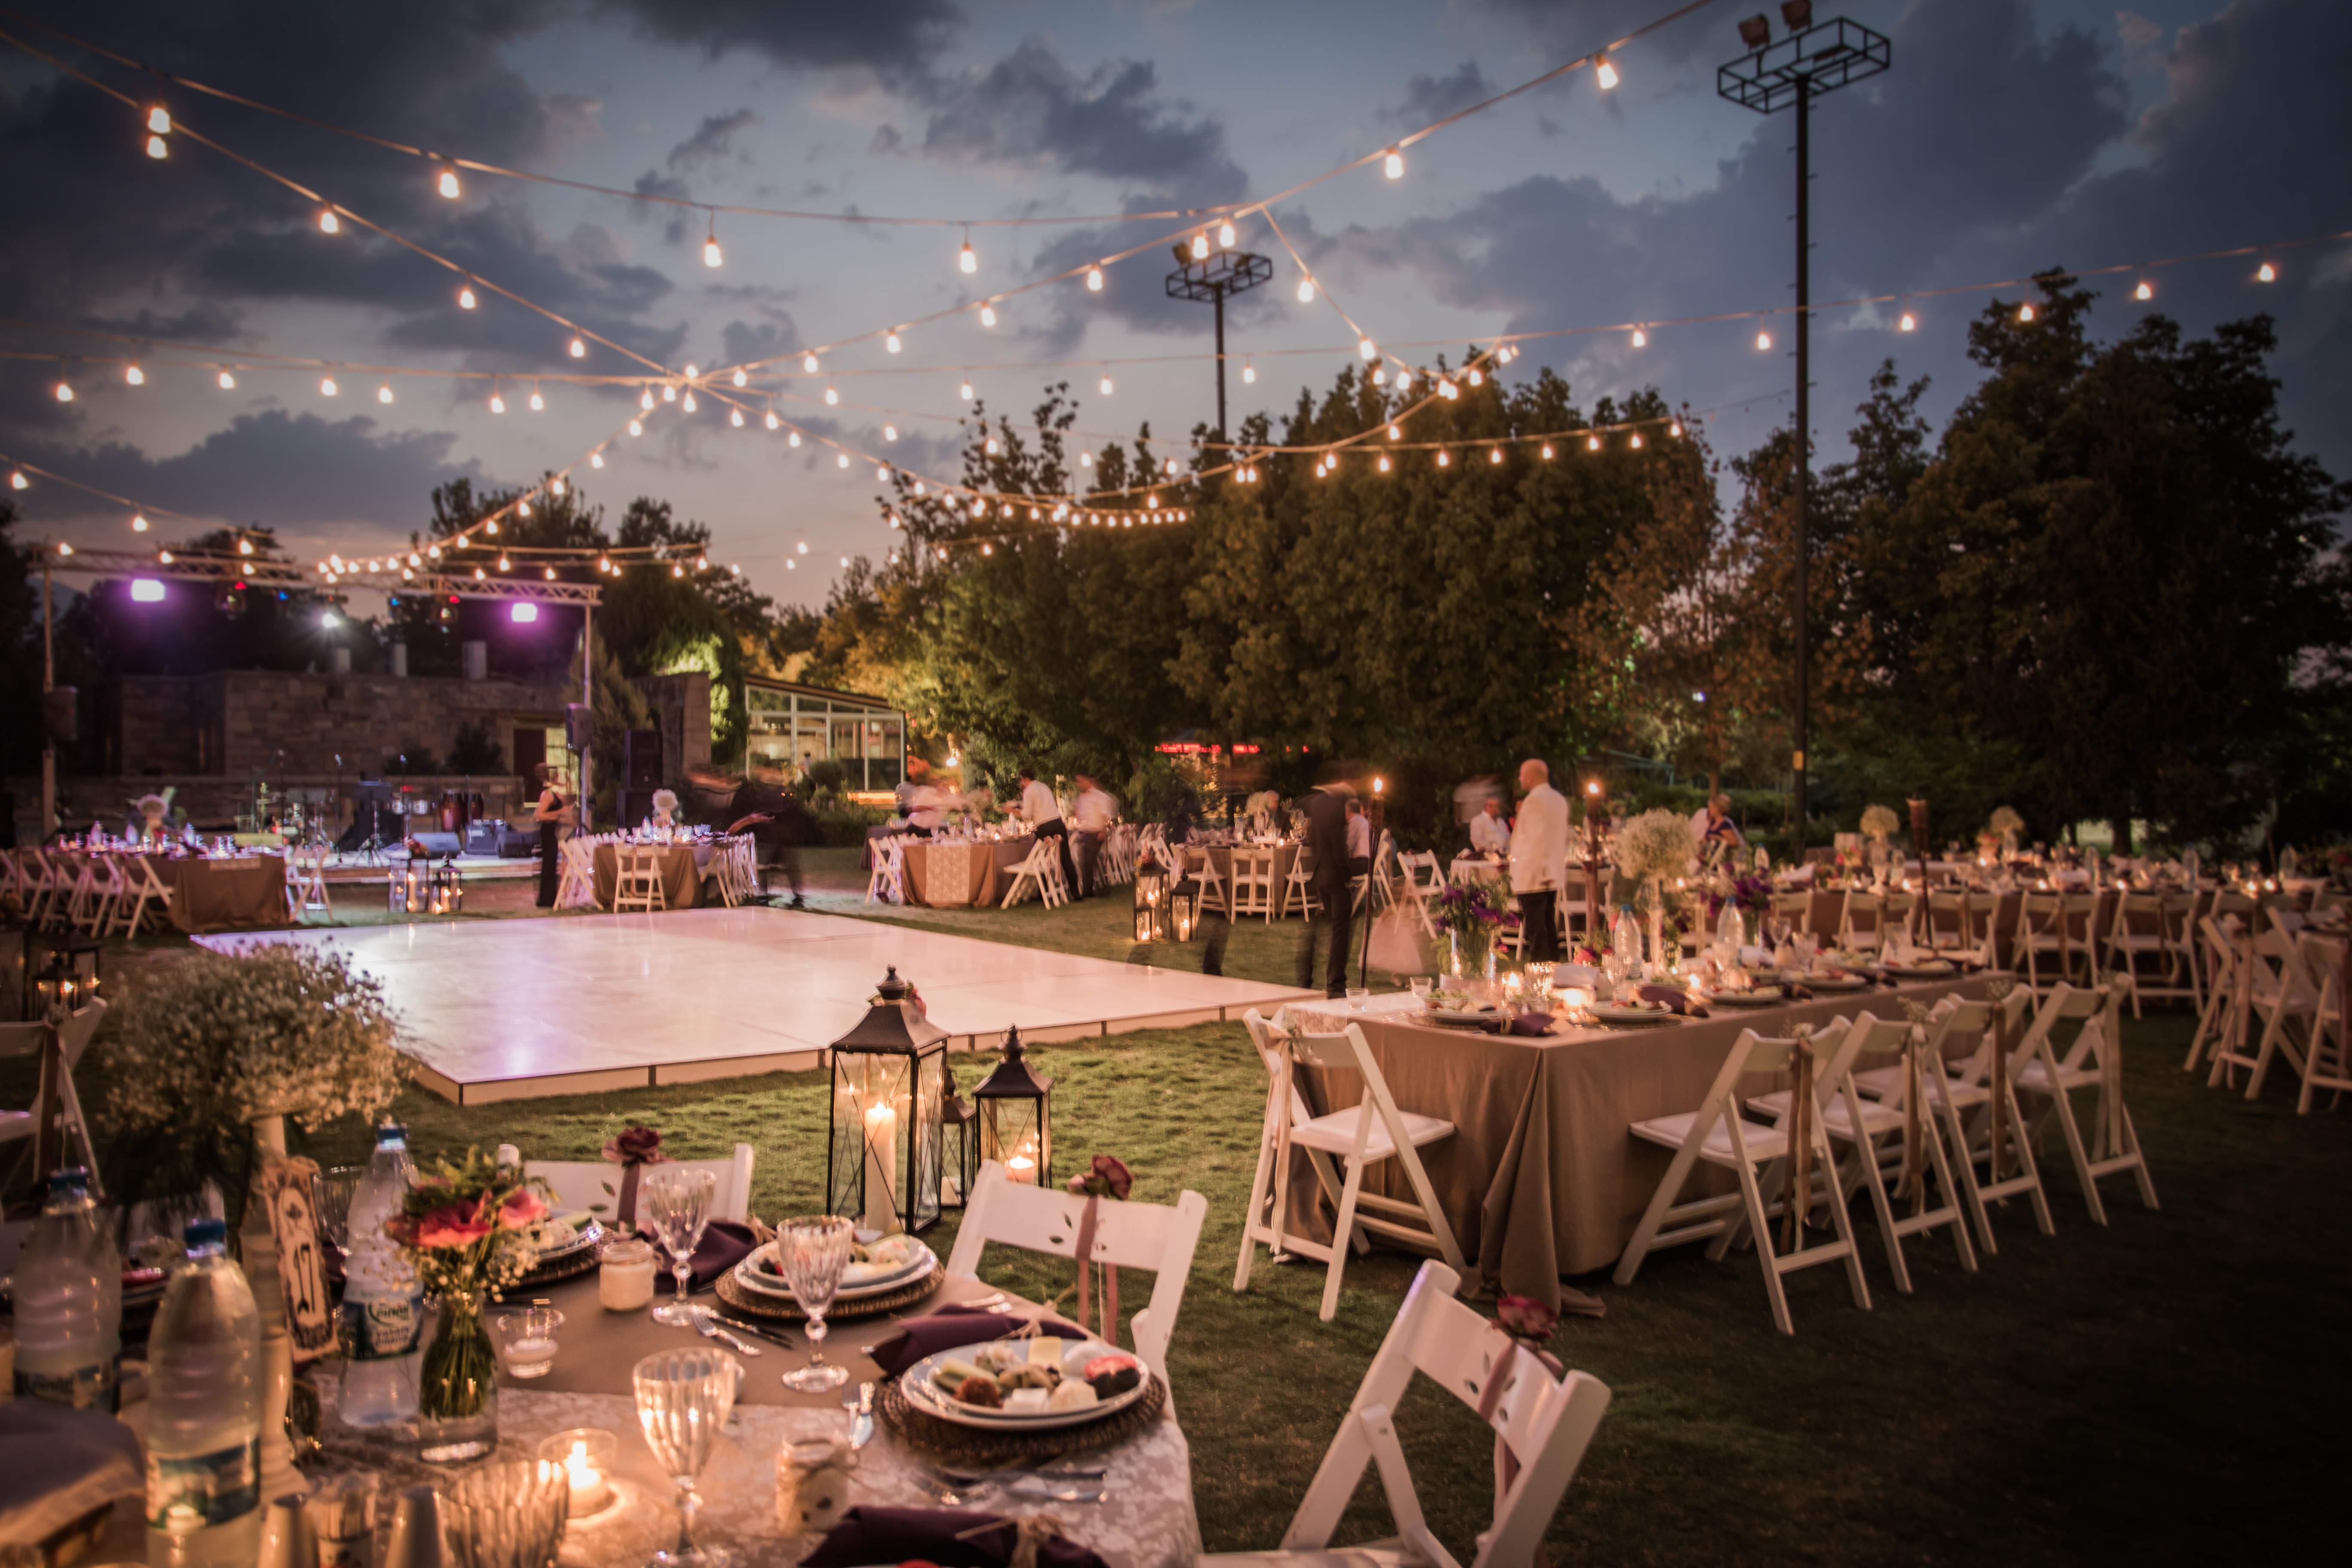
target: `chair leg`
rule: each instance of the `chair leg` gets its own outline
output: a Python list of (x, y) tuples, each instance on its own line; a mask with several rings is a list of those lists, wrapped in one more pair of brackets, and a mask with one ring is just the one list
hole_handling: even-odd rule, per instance
[[(1270, 1092), (1265, 1116), (1262, 1120), (1260, 1148), (1248, 1205), (1244, 1212), (1244, 1222), (1234, 1289), (1238, 1293), (1247, 1289), (1259, 1237), (1256, 1230), (1266, 1206), (1268, 1183), (1276, 1143), (1276, 1098)], [(1278, 1213), (1275, 1223), (1278, 1251), (1279, 1221)]]
[(2107, 1221), (2091, 1167), (2091, 1163), (2069, 1095), (2057, 1085), (2054, 1066), (2045, 1052), (2044, 1068), (2051, 1071), (2052, 1084), (2047, 1097), (2051, 1105), (2050, 1114), (2054, 1113), (2058, 1119), (2083, 1191), (2086, 1205), (2095, 1223), (2105, 1226)]
[(1931, 1119), (1924, 1119), (1923, 1131), (1943, 1198), (1951, 1216), (1948, 1223), (1955, 1240), (1964, 1271), (1976, 1272), (1979, 1267), (1959, 1192), (1955, 1184), (1948, 1151), (1946, 1147), (1942, 1129)]
[(1360, 1158), (1350, 1157), (1346, 1165), (1346, 1178), (1335, 1228), (1334, 1239), (1319, 1314), (1320, 1320), (1327, 1322), (1334, 1319), (1340, 1293), (1345, 1263), (1349, 1252), (1349, 1241), (1353, 1234), (1363, 1167)]
[(1849, 1172), (1841, 1172), (1836, 1202), (1841, 1210), (1854, 1184), (1868, 1185), (1874, 1215), (1882, 1234), (1891, 1275), (1899, 1292), (1908, 1294), (1913, 1289), (1895, 1221), (1878, 1160), (1876, 1142), (1865, 1135), (1853, 1145), (1854, 1156)]
[[(1854, 1303), (1860, 1310), (1870, 1310), (1872, 1307), (1867, 1283), (1852, 1228), (1851, 1215), (1844, 1201), (1832, 1202), (1831, 1210), (1835, 1231), (1844, 1249), (1843, 1258)], [(1836, 1168), (1827, 1140), (1823, 1137), (1814, 1153), (1819, 1168), (1826, 1172), (1834, 1172)], [(1884, 1199), (1883, 1184), (1874, 1184)], [(1801, 1229), (1799, 1238), (1801, 1251), (1802, 1237)], [(1833, 1179), (1832, 1195), (1835, 1198)]]
[(1755, 1235), (1758, 1257), (1776, 1327), (1783, 1333), (1793, 1336), (1793, 1326), (1769, 1232), (1769, 1223), (1752, 1164), (1743, 1160), (1735, 1163), (1748, 1225)]
[(1697, 1158), (1696, 1145), (1688, 1142), (1677, 1152), (1612, 1274), (1612, 1281), (1621, 1288), (1631, 1284)]

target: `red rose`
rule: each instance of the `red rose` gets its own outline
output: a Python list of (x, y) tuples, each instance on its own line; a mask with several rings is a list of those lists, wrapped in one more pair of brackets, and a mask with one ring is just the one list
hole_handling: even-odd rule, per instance
[(490, 1234), (490, 1227), (482, 1215), (480, 1203), (462, 1202), (431, 1211), (415, 1218), (414, 1246), (422, 1249), (470, 1247)]
[(536, 1194), (526, 1188), (516, 1191), (507, 1199), (500, 1210), (498, 1222), (504, 1228), (520, 1228), (532, 1225), (546, 1217), (549, 1212), (548, 1205)]
[(656, 1130), (633, 1124), (606, 1143), (602, 1152), (604, 1160), (625, 1165), (662, 1163), (669, 1158), (659, 1151), (661, 1133)]
[(1134, 1180), (1128, 1167), (1114, 1156), (1094, 1155), (1089, 1171), (1072, 1177), (1066, 1184), (1069, 1191), (1079, 1195), (1108, 1196), (1121, 1202), (1129, 1198)]
[(1558, 1314), (1539, 1301), (1521, 1296), (1505, 1295), (1497, 1299), (1495, 1324), (1516, 1339), (1537, 1342), (1549, 1339), (1558, 1326)]

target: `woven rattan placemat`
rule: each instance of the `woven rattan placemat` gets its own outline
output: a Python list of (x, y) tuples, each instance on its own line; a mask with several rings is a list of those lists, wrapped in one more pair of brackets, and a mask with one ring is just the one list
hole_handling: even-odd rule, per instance
[[(920, 1302), (936, 1293), (945, 1280), (945, 1269), (935, 1267), (929, 1274), (900, 1289), (877, 1295), (851, 1300), (836, 1300), (824, 1316), (829, 1323), (878, 1317)], [(717, 1292), (722, 1300), (751, 1316), (794, 1322), (804, 1321), (807, 1316), (793, 1296), (751, 1290), (741, 1284), (730, 1270), (717, 1280)]]
[(963, 1464), (991, 1466), (1023, 1460), (1046, 1460), (1064, 1454), (1107, 1447), (1136, 1436), (1161, 1418), (1167, 1401), (1165, 1384), (1153, 1375), (1140, 1398), (1118, 1413), (1092, 1423), (1036, 1432), (982, 1430), (950, 1422), (914, 1407), (907, 1399), (900, 1378), (888, 1379), (877, 1390), (876, 1409), (885, 1423), (907, 1444), (934, 1457)]
[(509, 1298), (548, 1285), (573, 1279), (597, 1268), (600, 1263), (597, 1248), (592, 1246), (579, 1248), (574, 1254), (541, 1264), (506, 1290), (505, 1294)]

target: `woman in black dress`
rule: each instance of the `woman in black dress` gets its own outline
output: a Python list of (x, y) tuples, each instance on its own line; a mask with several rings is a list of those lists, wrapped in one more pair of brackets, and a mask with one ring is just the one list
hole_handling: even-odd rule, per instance
[(539, 828), (541, 867), (537, 907), (551, 910), (556, 901), (560, 868), (560, 828), (567, 817), (567, 804), (553, 785), (549, 766), (542, 763), (534, 768), (534, 778), (541, 789), (533, 818)]

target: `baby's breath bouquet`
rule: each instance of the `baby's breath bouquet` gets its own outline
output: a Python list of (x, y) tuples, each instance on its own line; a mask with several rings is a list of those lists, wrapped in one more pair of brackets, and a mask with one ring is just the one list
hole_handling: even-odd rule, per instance
[(1895, 813), (1890, 808), (1876, 804), (1864, 807), (1860, 818), (1860, 829), (1865, 836), (1884, 842), (1896, 832), (1900, 825)]
[(1621, 874), (1638, 881), (1682, 876), (1695, 853), (1688, 821), (1672, 810), (1661, 808), (1643, 813), (1628, 821), (1616, 837), (1617, 868)]
[(488, 1299), (518, 1282), (536, 1264), (551, 1194), (544, 1182), (470, 1149), (460, 1163), (439, 1162), (404, 1194), (403, 1212), (384, 1226), (428, 1294), (438, 1299), (441, 1310), (433, 1339), (423, 1355), (419, 1391), (419, 1419), (446, 1437), (469, 1433), (478, 1424), (495, 1429), (495, 1353), (482, 1319)]

